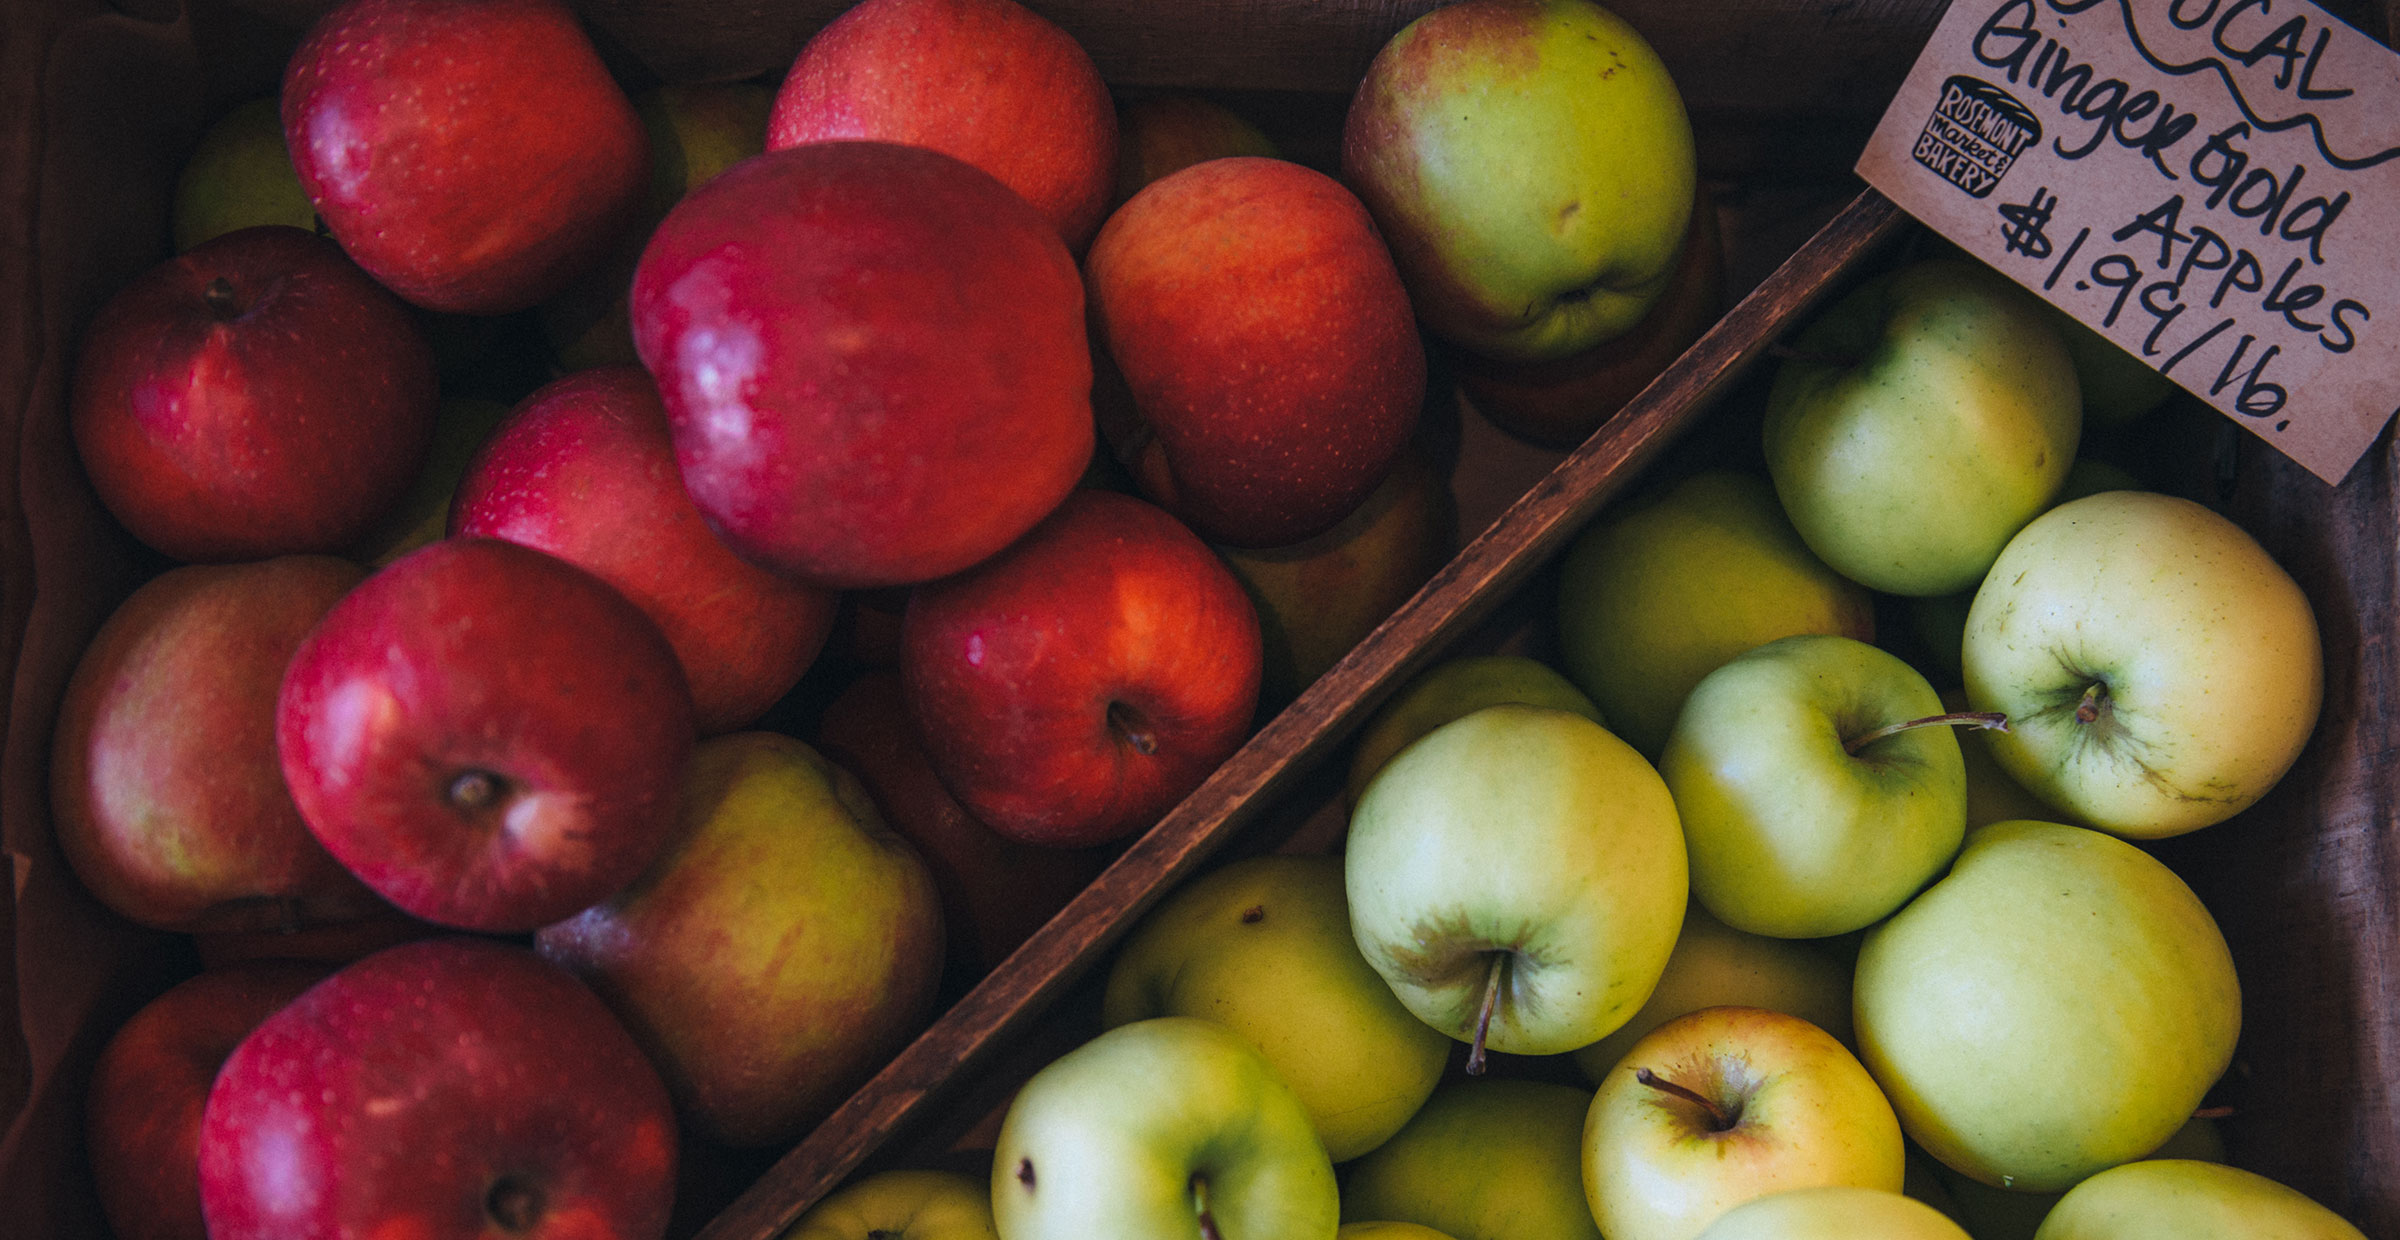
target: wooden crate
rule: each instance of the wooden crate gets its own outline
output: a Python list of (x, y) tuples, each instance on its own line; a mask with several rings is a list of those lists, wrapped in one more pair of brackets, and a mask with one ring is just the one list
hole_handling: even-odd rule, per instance
[[(1543, 568), (1595, 512), (1671, 451), (1695, 451), (1734, 420), (1763, 350), (1808, 307), (1910, 241), (1908, 221), (1846, 180), (1846, 165), (1940, 11), (1939, 0), (1830, 5), (1754, 0), (1632, 0), (1615, 6), (1656, 41), (1692, 103), (1709, 180), (1730, 193), (1738, 285), (1757, 288), (1657, 384), (1573, 454), (1465, 453), (1467, 476), (1497, 515), (1440, 575), (1351, 656), (1279, 716), (1021, 951), (953, 1007), (816, 1132), (774, 1163), (730, 1168), (703, 1230), (715, 1240), (761, 1240), (859, 1167), (933, 1150), (1003, 1094), (1008, 1079), (1081, 1029), (1077, 992), (1139, 913), (1214, 858), (1322, 834), (1326, 771), (1364, 715), (1418, 668), (1539, 609)], [(16, 1016), (0, 1026), (0, 1217), (25, 1236), (100, 1236), (78, 1141), (83, 1073), (115, 1023), (192, 966), (184, 943), (125, 925), (83, 896), (50, 844), (45, 791), (50, 722), (82, 642), (153, 564), (112, 527), (80, 480), (61, 414), (75, 334), (103, 298), (162, 255), (167, 188), (202, 124), (229, 102), (268, 91), (300, 23), (322, 0), (0, 0), (0, 334), (0, 414), (17, 466), (0, 475), (0, 619), (10, 704), (0, 771), (0, 835), (15, 881), (0, 888), (0, 987)], [(2157, 848), (2191, 880), (2227, 929), (2245, 984), (2244, 1040), (2224, 1093), (2233, 1159), (2304, 1189), (2381, 1237), (2400, 1233), (2400, 789), (2393, 775), (2400, 694), (2400, 458), (2389, 431), (2340, 488), (2331, 488), (2196, 408), (2157, 446), (2156, 474), (2243, 522), (2292, 570), (2316, 606), (2327, 642), (2328, 694), (2318, 733), (2284, 784), (2240, 819)], [(1114, 86), (1211, 89), (1257, 119), (1306, 162), (1328, 163), (1346, 92), (1376, 48), (1432, 0), (1035, 0), (1089, 46)], [(711, 0), (586, 0), (628, 78), (772, 75), (841, 2), (809, 0), (780, 12)], [(2394, 6), (2335, 8), (2374, 33), (2388, 34)], [(1832, 214), (1815, 236), (1778, 230)]]

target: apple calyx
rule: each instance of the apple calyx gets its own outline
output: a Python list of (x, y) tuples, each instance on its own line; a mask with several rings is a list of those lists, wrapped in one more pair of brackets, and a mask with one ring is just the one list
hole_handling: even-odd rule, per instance
[(1492, 953), (1485, 986), (1464, 1071), (1471, 1076), (1481, 1076), (1486, 1066), (1486, 1043), (1490, 1026), (1495, 1014), (1504, 975), (1511, 953), (1503, 951)]
[[(1844, 742), (1845, 752), (1855, 757), (1864, 749), (1888, 737), (1919, 728), (1933, 726), (1959, 726), (2008, 732), (2011, 728), (2008, 718), (2003, 712), (1974, 712), (1970, 711), (1939, 714), (1887, 725), (1872, 730)], [(2078, 717), (2084, 718), (2079, 708)]]
[(1190, 1179), (1190, 1189), (1196, 1213), (1196, 1219), (1201, 1240), (1222, 1240), (1221, 1234), (1217, 1228), (1208, 1207), (1208, 1182), (1204, 1173), (1195, 1172)]
[(486, 1213), (503, 1231), (522, 1234), (531, 1231), (540, 1220), (546, 1204), (539, 1188), (514, 1175), (504, 1175), (495, 1182), (487, 1193), (485, 1203)]
[(477, 814), (502, 800), (508, 790), (508, 781), (501, 775), (483, 769), (471, 768), (453, 775), (445, 791), (446, 800), (455, 809), (467, 815)]
[(1697, 1106), (1707, 1114), (1710, 1132), (1725, 1132), (1736, 1126), (1741, 1118), (1738, 1106), (1730, 1111), (1712, 1098), (1679, 1083), (1662, 1077), (1645, 1067), (1635, 1069), (1635, 1079), (1642, 1085), (1668, 1094)]
[(1146, 718), (1136, 709), (1122, 702), (1112, 702), (1106, 708), (1106, 719), (1108, 727), (1139, 755), (1153, 756), (1157, 750), (1157, 739)]
[(228, 278), (219, 276), (210, 281), (202, 290), (202, 299), (211, 315), (219, 322), (231, 322), (241, 317), (244, 312), (244, 308), (236, 290)]

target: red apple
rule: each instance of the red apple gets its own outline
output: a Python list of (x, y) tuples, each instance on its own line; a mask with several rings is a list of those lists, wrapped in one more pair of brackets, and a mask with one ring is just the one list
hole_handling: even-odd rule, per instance
[(391, 903), (424, 920), (480, 931), (524, 931), (560, 919), (621, 889), (645, 869), (668, 841), (683, 764), (695, 738), (689, 694), (672, 648), (649, 617), (598, 577), (548, 554), (495, 539), (465, 538), (438, 542), (393, 562), (336, 604), (294, 654), (279, 698), (276, 729), (283, 770), (303, 818), (330, 852)]
[(402, 297), (428, 309), (473, 314), (501, 314), (529, 307), (564, 288), (633, 224), (650, 181), (646, 137), (629, 100), (609, 74), (572, 11), (557, 0), (350, 0), (318, 20), (287, 63), (280, 106), (288, 147), (304, 189), (330, 232), (359, 264)]
[(1515, 435), (1555, 449), (1573, 449), (1648, 384), (1718, 320), (1725, 292), (1724, 250), (1713, 204), (1704, 191), (1696, 197), (1691, 222), (1667, 290), (1631, 331), (1564, 358), (1533, 362), (1492, 359), (1460, 351), (1455, 369), (1462, 391), (1489, 420)]
[(200, 1134), (201, 1201), (211, 1240), (291, 1240), (295, 1237), (509, 1237), (524, 1240), (654, 1240), (665, 1233), (675, 1178), (676, 1129), (667, 1090), (624, 1028), (588, 988), (520, 946), (453, 937), (401, 945), (347, 966), (263, 1022), (232, 1052), (210, 1092)]
[(1045, 848), (1012, 840), (972, 817), (940, 783), (907, 714), (899, 674), (885, 669), (859, 677), (826, 708), (820, 724), (820, 746), (861, 780), (888, 824), (918, 847), (941, 894), (951, 958), (965, 977), (978, 978), (1005, 958), (1080, 891), (1108, 864), (1109, 850)]
[(147, 926), (187, 932), (289, 928), (347, 920), (383, 909), (312, 837), (286, 788), (275, 740), (276, 705), (286, 665), (314, 624), (365, 575), (352, 564), (326, 556), (290, 556), (251, 564), (183, 566), (136, 589), (95, 635), (70, 681), (52, 742), (51, 807), (61, 850), (91, 893), (120, 914)]
[(1213, 541), (1251, 547), (1288, 545), (1319, 534), (1357, 508), (1386, 474), (1418, 419), (1426, 378), (1423, 349), (1397, 272), (1363, 206), (1331, 177), (1281, 160), (1241, 157), (1205, 162), (1155, 182), (1108, 219), (1086, 263), (1095, 330), (1130, 391), (1144, 428), (1134, 441), (1116, 445), (1147, 495)]
[(108, 508), (137, 538), (176, 559), (229, 561), (344, 549), (395, 503), (417, 473), (432, 435), (436, 395), (434, 356), (406, 310), (324, 239), (290, 226), (261, 226), (226, 234), (152, 269), (107, 302), (84, 335), (70, 406), (70, 428), (92, 485)]
[(1196, 787), (1247, 736), (1260, 680), (1260, 626), (1247, 594), (1220, 559), (1188, 529), (1157, 507), (1113, 492), (1078, 491), (1028, 537), (974, 570), (918, 588), (904, 614), (901, 671), (909, 709), (937, 773), (970, 814), (1011, 838), (1054, 847), (1104, 843), (1144, 827)]
[(625, 891), (537, 934), (543, 956), (582, 975), (620, 1015), (659, 1067), (691, 1129), (737, 1147), (790, 1143), (860, 1084), (924, 1024), (942, 970), (943, 934), (939, 897), (922, 861), (908, 843), (885, 825), (856, 779), (803, 743), (775, 732), (744, 732), (703, 741), (689, 766), (676, 842), (643, 877)]
[(203, 972), (154, 999), (110, 1037), (93, 1068), (85, 1104), (85, 1140), (100, 1206), (118, 1240), (209, 1240), (201, 1209), (198, 1164), (202, 1117), (210, 1087), (224, 1061), (253, 1028), (328, 974), (322, 966), (272, 961)]
[(497, 537), (549, 552), (603, 578), (646, 611), (673, 644), (688, 680), (701, 734), (722, 733), (750, 723), (795, 685), (824, 644), (835, 610), (835, 594), (781, 577), (736, 556), (709, 530), (680, 481), (667, 416), (649, 376), (636, 366), (588, 370), (554, 382), (527, 398), (484, 445), (454, 494), (450, 534)]
[(656, 231), (638, 267), (631, 300), (637, 351), (656, 378), (671, 419), (683, 479), (695, 504), (736, 553), (775, 570), (837, 588), (906, 584), (958, 572), (1012, 542), (1057, 505), (1083, 471), (1092, 446), (1091, 373), (1078, 274), (1060, 238), (1029, 205), (987, 174), (932, 150), (881, 143), (827, 142), (770, 152), (733, 167), (687, 196)]
[(1128, 101), (1118, 111), (1117, 202), (1122, 203), (1150, 183), (1195, 164), (1212, 159), (1237, 156), (1278, 157), (1281, 153), (1273, 141), (1247, 120), (1223, 105), (1199, 95), (1173, 93), (1144, 96)]
[(1088, 54), (1065, 30), (1012, 0), (865, 0), (828, 25), (804, 46), (779, 90), (770, 119), (769, 151), (827, 140), (867, 139), (927, 147), (961, 159), (993, 175), (1037, 208), (1077, 254), (1088, 245), (1110, 205), (1118, 139), (1112, 98)]

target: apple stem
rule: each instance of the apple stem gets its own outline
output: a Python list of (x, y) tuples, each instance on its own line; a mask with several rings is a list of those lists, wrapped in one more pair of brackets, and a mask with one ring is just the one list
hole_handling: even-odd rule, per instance
[(1139, 754), (1146, 756), (1155, 755), (1157, 748), (1156, 737), (1138, 712), (1122, 703), (1112, 701), (1106, 711), (1107, 724), (1115, 731)]
[(1208, 1205), (1207, 1180), (1202, 1174), (1196, 1173), (1191, 1177), (1190, 1186), (1196, 1211), (1197, 1223), (1202, 1240), (1221, 1240), (1221, 1236), (1210, 1213)]
[(1480, 1076), (1485, 1072), (1488, 1031), (1494, 1017), (1505, 970), (1511, 954), (1504, 952), (1495, 952), (1492, 958), (1468, 1056), (1463, 1070), (1470, 1076)]
[(1930, 726), (1962, 726), (2006, 732), (2010, 730), (2008, 717), (2002, 712), (1952, 712), (1895, 723), (1872, 730), (1844, 743), (1846, 753), (1853, 755), (1881, 740), (1907, 731)]
[(2106, 692), (2106, 685), (2100, 682), (2096, 682), (2087, 688), (2075, 711), (2074, 716), (2077, 722), (2088, 724), (2096, 721), (2101, 711), (2101, 704)]
[(1647, 1067), (1635, 1069), (1635, 1077), (1638, 1083), (1682, 1099), (1700, 1107), (1710, 1116), (1711, 1131), (1722, 1132), (1731, 1129), (1737, 1121), (1737, 1117), (1729, 1113), (1715, 1101), (1695, 1090), (1659, 1076)]
[(203, 289), (202, 298), (211, 313), (220, 321), (230, 321), (240, 316), (242, 310), (236, 290), (227, 278), (220, 276), (211, 280)]
[(2194, 1112), (2193, 1118), (2211, 1120), (2229, 1118), (2237, 1113), (2234, 1107), (2227, 1105), (2200, 1108)]

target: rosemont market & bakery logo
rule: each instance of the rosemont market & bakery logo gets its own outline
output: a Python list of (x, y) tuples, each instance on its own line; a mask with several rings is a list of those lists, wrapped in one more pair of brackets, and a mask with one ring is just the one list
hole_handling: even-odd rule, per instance
[(2001, 88), (1971, 76), (1953, 75), (1946, 80), (1912, 153), (1916, 161), (1975, 198), (1986, 198), (1999, 184), (2021, 152), (2041, 140), (2042, 127), (2033, 112)]

